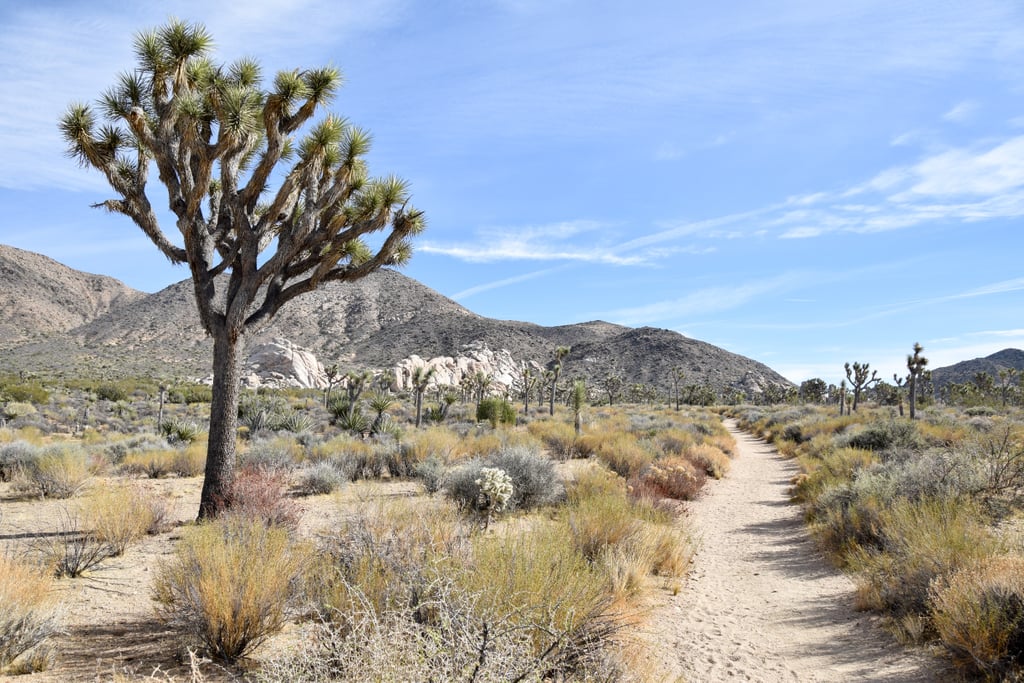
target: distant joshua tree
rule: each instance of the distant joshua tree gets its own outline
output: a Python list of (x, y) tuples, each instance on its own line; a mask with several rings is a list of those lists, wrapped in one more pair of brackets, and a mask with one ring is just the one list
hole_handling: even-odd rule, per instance
[(413, 369), (411, 376), (411, 383), (414, 394), (415, 408), (415, 427), (419, 428), (421, 425), (423, 395), (428, 387), (436, 372), (436, 367), (432, 366), (428, 368), (424, 367), (417, 367)]
[(609, 406), (614, 405), (616, 398), (620, 395), (624, 382), (623, 378), (619, 375), (614, 373), (610, 373), (602, 380), (602, 384), (608, 396)]
[(558, 380), (562, 369), (562, 361), (569, 353), (572, 347), (564, 346), (558, 346), (553, 353), (554, 364), (551, 371), (550, 384), (549, 415), (554, 416), (554, 406)]
[(682, 383), (685, 376), (685, 372), (681, 366), (672, 367), (671, 374), (671, 379), (673, 387), (673, 393), (675, 405), (675, 410), (679, 411), (681, 407), (682, 389), (683, 385)]
[(528, 364), (524, 362), (517, 377), (522, 393), (524, 409), (523, 407), (524, 414), (529, 412), (529, 399), (530, 393), (538, 383), (539, 378), (534, 370)]
[(586, 403), (587, 393), (586, 383), (582, 380), (578, 380), (574, 382), (570, 397), (570, 401), (574, 416), (574, 428), (576, 437), (580, 436), (582, 432), (582, 412)]
[(907, 358), (909, 397), (908, 401), (910, 418), (911, 420), (916, 419), (916, 404), (918, 383), (924, 373), (929, 360), (922, 355), (923, 347), (920, 343), (915, 343), (913, 347), (913, 355), (908, 354)]
[(851, 364), (847, 362), (845, 365), (846, 376), (853, 391), (853, 401), (851, 410), (855, 412), (858, 407), (861, 394), (864, 389), (869, 387), (873, 384), (877, 384), (881, 379), (877, 377), (877, 370), (869, 373), (870, 364), (865, 362), (862, 366), (858, 361)]

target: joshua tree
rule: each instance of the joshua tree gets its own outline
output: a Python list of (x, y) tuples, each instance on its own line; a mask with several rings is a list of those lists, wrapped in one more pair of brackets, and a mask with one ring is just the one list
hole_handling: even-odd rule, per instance
[(903, 401), (904, 389), (910, 377), (900, 377), (894, 372), (893, 378), (897, 393), (898, 407), (900, 417), (904, 417), (904, 410)]
[(1001, 401), (1002, 408), (1007, 406), (1008, 398), (1011, 392), (1020, 372), (1015, 368), (1000, 368), (998, 374), (1000, 383)]
[(552, 417), (554, 414), (554, 407), (557, 385), (558, 380), (562, 369), (562, 360), (567, 356), (572, 347), (564, 346), (558, 346), (553, 353), (553, 359), (554, 363), (551, 371), (550, 386), (550, 392), (549, 413)]
[(493, 377), (482, 371), (477, 371), (472, 377), (474, 394), (478, 408), (493, 383)]
[(609, 406), (613, 405), (616, 398), (620, 393), (624, 382), (623, 378), (617, 374), (610, 373), (602, 380), (602, 384), (608, 395)]
[(801, 401), (808, 403), (820, 403), (827, 395), (828, 391), (828, 387), (825, 381), (819, 378), (813, 378), (804, 381), (800, 384), (798, 394)]
[(529, 399), (530, 393), (537, 384), (539, 379), (537, 375), (528, 363), (524, 362), (520, 369), (520, 373), (517, 378), (519, 382), (522, 392), (524, 409), (523, 407), (524, 414), (528, 414)]
[(331, 394), (334, 386), (340, 381), (341, 377), (340, 367), (336, 364), (332, 364), (324, 368), (324, 372), (327, 380), (327, 385), (324, 391), (324, 405), (325, 409), (329, 407)]
[(847, 396), (846, 382), (845, 378), (840, 382), (838, 394), (838, 399), (840, 410), (840, 416), (843, 416), (845, 412)]
[(362, 372), (356, 371), (350, 371), (344, 375), (346, 393), (349, 403), (356, 403), (359, 399), (366, 386), (372, 381), (373, 375), (371, 371), (367, 370)]
[(420, 366), (413, 369), (411, 377), (411, 381), (415, 399), (415, 427), (419, 428), (421, 424), (422, 406), (422, 399), (425, 392), (436, 372), (436, 367), (432, 366), (428, 368)]
[[(352, 282), (382, 267), (404, 264), (412, 254), (408, 238), (424, 229), (423, 214), (409, 205), (409, 185), (399, 178), (370, 179), (364, 157), (370, 147), (370, 135), (331, 114), (312, 124), (313, 116), (333, 99), (342, 79), (335, 67), (278, 72), (268, 89), (262, 89), (260, 63), (247, 57), (230, 64), (216, 64), (210, 57), (213, 40), (203, 26), (171, 19), (165, 26), (135, 36), (137, 64), (100, 97), (96, 106), (73, 103), (59, 121), (71, 157), (103, 174), (116, 197), (94, 205), (129, 217), (172, 264), (188, 264), (201, 325), (213, 339), (213, 382), (207, 458), (199, 518), (212, 517), (231, 502), (229, 492), (234, 475), (241, 359), (248, 334), (274, 316), (288, 302), (329, 282)], [(163, 232), (148, 184), (154, 164), (182, 246)], [(362, 238), (378, 231), (385, 234), (371, 245)], [(310, 123), (301, 139), (293, 138)]]
[(673, 394), (675, 405), (675, 410), (678, 411), (681, 409), (682, 383), (685, 376), (685, 372), (681, 366), (674, 366), (671, 371), (671, 379), (673, 387)]
[(877, 370), (869, 373), (870, 364), (865, 362), (862, 366), (858, 361), (851, 364), (848, 362), (844, 365), (847, 378), (853, 391), (853, 401), (851, 410), (856, 411), (858, 407), (860, 396), (863, 390), (880, 381), (877, 375)]
[(909, 396), (908, 401), (910, 420), (916, 419), (916, 402), (918, 381), (922, 376), (928, 363), (928, 359), (922, 356), (923, 346), (919, 343), (915, 343), (913, 347), (913, 354), (907, 356), (907, 367), (909, 372), (907, 381), (909, 389)]
[(370, 432), (375, 435), (379, 434), (389, 419), (387, 411), (393, 403), (392, 397), (384, 392), (374, 392), (369, 397), (368, 403), (371, 409), (374, 413), (374, 419), (370, 427)]
[(587, 394), (586, 383), (582, 380), (578, 380), (574, 382), (570, 398), (571, 405), (574, 415), (574, 424), (575, 436), (580, 437), (582, 430), (582, 412), (586, 402)]

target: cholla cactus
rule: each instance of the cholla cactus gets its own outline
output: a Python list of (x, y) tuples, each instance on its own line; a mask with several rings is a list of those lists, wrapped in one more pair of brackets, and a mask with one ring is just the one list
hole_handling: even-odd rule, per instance
[(479, 508), (485, 513), (485, 529), (489, 527), (492, 514), (505, 508), (513, 494), (513, 484), (510, 476), (502, 469), (490, 467), (485, 467), (480, 469), (480, 476), (474, 481), (480, 488)]

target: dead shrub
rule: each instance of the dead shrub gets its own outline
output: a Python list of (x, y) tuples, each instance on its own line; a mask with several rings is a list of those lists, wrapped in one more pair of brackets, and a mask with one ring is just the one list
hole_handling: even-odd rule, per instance
[(706, 481), (707, 476), (703, 471), (696, 468), (688, 459), (681, 457), (670, 457), (658, 460), (647, 465), (638, 475), (635, 482), (631, 482), (636, 492), (649, 492), (658, 497), (680, 500), (695, 500)]
[(250, 466), (244, 466), (238, 469), (228, 489), (225, 504), (227, 515), (261, 521), (268, 526), (279, 526), (294, 530), (300, 521), (302, 510), (294, 499), (287, 495), (288, 477), (287, 473), (281, 470)]
[(123, 554), (127, 547), (147, 533), (154, 525), (154, 507), (151, 501), (152, 495), (146, 492), (138, 486), (128, 485), (117, 485), (94, 492), (83, 501), (83, 514), (85, 528), (99, 541), (109, 544), (115, 556)]

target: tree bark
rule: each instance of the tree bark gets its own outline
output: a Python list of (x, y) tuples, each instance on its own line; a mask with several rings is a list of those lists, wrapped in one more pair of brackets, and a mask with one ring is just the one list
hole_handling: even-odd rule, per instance
[(909, 407), (909, 416), (911, 420), (916, 419), (916, 377), (912, 376), (909, 382), (909, 397), (908, 401)]
[(240, 359), (244, 350), (244, 342), (240, 335), (226, 330), (217, 330), (214, 335), (214, 369), (207, 457), (198, 520), (213, 518), (229, 504), (228, 496), (233, 479), (236, 460), (236, 441), (240, 392)]

